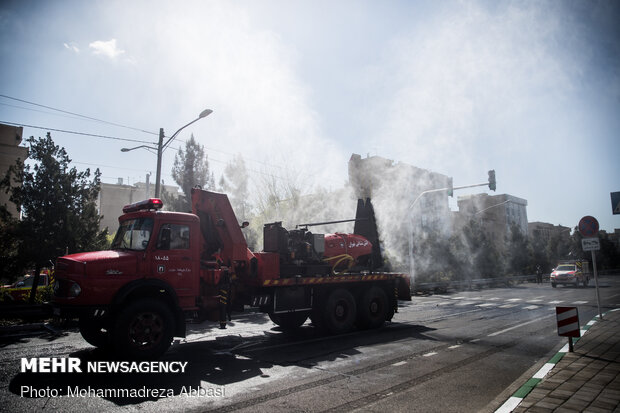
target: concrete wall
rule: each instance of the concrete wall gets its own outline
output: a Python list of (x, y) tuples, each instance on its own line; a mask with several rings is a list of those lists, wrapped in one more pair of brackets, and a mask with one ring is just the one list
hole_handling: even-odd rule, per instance
[[(102, 217), (100, 224), (101, 229), (108, 228), (109, 234), (114, 234), (118, 228), (118, 218), (122, 213), (122, 208), (126, 205), (154, 197), (155, 185), (153, 184), (139, 182), (134, 185), (123, 185), (121, 178), (117, 184), (102, 183), (98, 199), (97, 205), (99, 212)], [(167, 192), (173, 194), (178, 194), (178, 187), (169, 185), (165, 185), (161, 187)]]

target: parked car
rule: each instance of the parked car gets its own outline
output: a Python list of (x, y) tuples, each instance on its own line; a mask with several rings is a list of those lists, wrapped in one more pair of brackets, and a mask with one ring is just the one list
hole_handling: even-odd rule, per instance
[(586, 261), (564, 261), (557, 266), (550, 275), (550, 280), (551, 286), (555, 288), (559, 284), (578, 286), (586, 287), (588, 285), (590, 276), (589, 267), (589, 263)]
[[(6, 302), (17, 301), (28, 301), (34, 280), (34, 276), (30, 275), (25, 275), (12, 284), (2, 286), (0, 290), (0, 299)], [(37, 289), (37, 294), (42, 293), (52, 285), (53, 279), (47, 270), (46, 272), (40, 274)]]

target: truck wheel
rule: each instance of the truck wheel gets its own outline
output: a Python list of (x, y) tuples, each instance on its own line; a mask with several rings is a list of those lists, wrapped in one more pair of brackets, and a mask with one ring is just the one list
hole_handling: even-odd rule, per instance
[(86, 342), (98, 348), (104, 349), (109, 347), (110, 343), (110, 337), (101, 320), (86, 316), (84, 317), (80, 317), (78, 324), (80, 333)]
[(308, 313), (300, 312), (296, 312), (275, 314), (270, 312), (268, 315), (272, 322), (279, 326), (284, 330), (291, 330), (299, 328), (300, 326), (304, 324), (308, 317)]
[(384, 290), (378, 287), (372, 287), (364, 292), (359, 306), (358, 317), (358, 326), (361, 328), (377, 328), (383, 325), (386, 319), (388, 312), (388, 301), (387, 296)]
[(170, 347), (174, 330), (174, 318), (168, 306), (160, 301), (147, 299), (143, 299), (128, 305), (120, 312), (112, 335), (114, 348), (121, 354), (131, 358), (146, 359), (156, 358), (163, 354)]
[(355, 300), (351, 293), (344, 289), (337, 289), (330, 294), (327, 300), (324, 308), (322, 320), (327, 331), (333, 334), (339, 334), (350, 330), (354, 325), (356, 318), (356, 305)]

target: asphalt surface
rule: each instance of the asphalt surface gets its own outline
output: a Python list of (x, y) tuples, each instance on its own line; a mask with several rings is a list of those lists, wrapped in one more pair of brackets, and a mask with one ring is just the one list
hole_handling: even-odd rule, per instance
[[(322, 336), (307, 324), (294, 333), (281, 332), (264, 314), (246, 313), (235, 317), (229, 328), (221, 331), (213, 324), (190, 325), (188, 337), (175, 343), (162, 361), (187, 362), (187, 371), (182, 374), (91, 373), (85, 374), (20, 372), (20, 359), (38, 357), (78, 358), (83, 362), (113, 360), (83, 341), (74, 328), (60, 329), (33, 326), (30, 331), (0, 329), (0, 411), (35, 411), (53, 409), (68, 411), (98, 410), (103, 411), (340, 411), (494, 411), (500, 408), (550, 359), (566, 344), (566, 339), (556, 336), (555, 305), (578, 305), (581, 320), (590, 320), (598, 313), (594, 288), (552, 287), (548, 285), (524, 284), (515, 287), (414, 297), (412, 303), (405, 303), (391, 323), (378, 330), (356, 331), (340, 336)], [(604, 312), (620, 306), (620, 277), (601, 278), (601, 297)], [(125, 397), (113, 394), (97, 395), (97, 391), (141, 388), (166, 390), (166, 396)], [(23, 389), (56, 390), (65, 393), (56, 395), (22, 393)], [(76, 390), (94, 390), (95, 394), (76, 394)]]

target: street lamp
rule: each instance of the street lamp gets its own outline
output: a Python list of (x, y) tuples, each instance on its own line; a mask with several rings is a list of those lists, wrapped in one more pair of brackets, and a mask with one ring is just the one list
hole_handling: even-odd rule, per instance
[(167, 140), (165, 144), (163, 143), (164, 135), (164, 129), (160, 127), (159, 138), (157, 147), (154, 147), (146, 145), (142, 145), (131, 148), (122, 148), (121, 151), (126, 152), (136, 149), (143, 148), (157, 151), (157, 170), (156, 175), (155, 198), (159, 198), (160, 194), (161, 172), (162, 153), (176, 137), (181, 130), (201, 119), (207, 116), (213, 112), (211, 109), (205, 109), (200, 113), (198, 117), (180, 128)]

